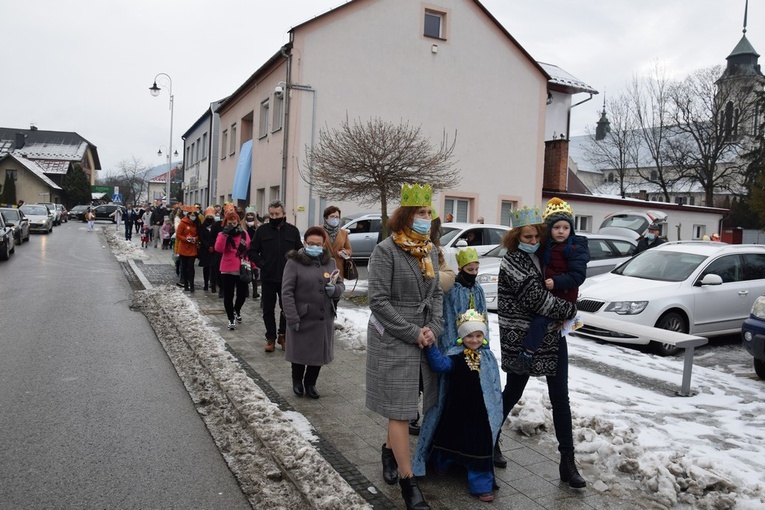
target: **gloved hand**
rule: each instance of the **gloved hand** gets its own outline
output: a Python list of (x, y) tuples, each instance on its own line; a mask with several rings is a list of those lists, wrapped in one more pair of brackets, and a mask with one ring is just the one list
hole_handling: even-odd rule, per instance
[(326, 292), (328, 296), (332, 297), (334, 295), (336, 286), (332, 283), (330, 282), (325, 285), (325, 292)]
[(290, 326), (291, 329), (296, 332), (299, 331), (299, 322), (297, 323), (295, 323)]
[(227, 225), (223, 228), (222, 233), (225, 235), (230, 235), (235, 231), (237, 227), (234, 225)]

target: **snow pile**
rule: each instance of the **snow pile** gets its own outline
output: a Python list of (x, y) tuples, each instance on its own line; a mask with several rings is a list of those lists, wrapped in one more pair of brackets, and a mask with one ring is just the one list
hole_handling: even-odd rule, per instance
[(148, 259), (146, 252), (137, 245), (129, 241), (124, 239), (124, 233), (116, 231), (107, 227), (102, 227), (101, 230), (112, 252), (119, 262), (124, 262), (130, 259)]
[[(367, 504), (325, 460), (291, 422), (288, 415), (280, 410), (245, 373), (235, 358), (226, 350), (224, 340), (203, 319), (195, 303), (175, 287), (167, 286), (155, 290), (136, 292), (135, 306), (140, 307), (151, 323), (217, 444), (254, 508), (294, 508), (341, 509), (370, 508)], [(310, 426), (302, 416), (295, 422), (311, 439)], [(288, 413), (293, 419), (297, 413)]]

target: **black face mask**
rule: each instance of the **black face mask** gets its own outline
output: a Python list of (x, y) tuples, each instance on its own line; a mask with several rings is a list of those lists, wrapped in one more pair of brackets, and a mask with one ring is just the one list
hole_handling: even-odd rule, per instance
[(270, 218), (269, 220), (269, 224), (275, 227), (279, 227), (283, 222), (284, 221), (284, 217), (279, 217), (281, 218)]
[(475, 283), (477, 275), (475, 274), (470, 274), (460, 270), (459, 275), (460, 279), (470, 286), (473, 286)]

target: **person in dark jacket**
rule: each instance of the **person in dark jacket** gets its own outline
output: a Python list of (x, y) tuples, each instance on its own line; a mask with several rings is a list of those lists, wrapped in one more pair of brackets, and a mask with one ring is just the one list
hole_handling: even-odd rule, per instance
[[(210, 206), (205, 212), (204, 220), (198, 229), (200, 244), (198, 254), (199, 266), (203, 268), (203, 291), (208, 291), (211, 277), (211, 273), (215, 251), (215, 244), (217, 236), (217, 232), (213, 232), (213, 228), (215, 224), (214, 215), (214, 209)], [(216, 286), (213, 282), (213, 292)]]
[(284, 311), (288, 327), (285, 360), (291, 363), (293, 386), (293, 392), (300, 397), (304, 394), (313, 399), (321, 397), (315, 388), (321, 367), (331, 362), (334, 356), (334, 310), (332, 300), (342, 295), (345, 287), (337, 269), (335, 261), (326, 247), (327, 235), (322, 227), (314, 226), (307, 229), (304, 236), (305, 246), (297, 251), (290, 251), (287, 255), (287, 262), (283, 274), (282, 291)]
[[(269, 216), (269, 221), (257, 229), (248, 256), (260, 269), (262, 286), (261, 293), (261, 302), (263, 313), (263, 319), (266, 330), (266, 352), (274, 352), (278, 333), (278, 341), (283, 351), (285, 347), (285, 339), (286, 323), (282, 303), (282, 278), (286, 261), (285, 255), (290, 251), (300, 249), (303, 245), (299, 231), (295, 226), (286, 222), (284, 206), (279, 200), (270, 203), (268, 208)], [(277, 296), (281, 310), (278, 331), (276, 326), (275, 311)]]
[(157, 248), (158, 242), (160, 238), (160, 230), (164, 222), (164, 218), (166, 214), (163, 204), (154, 208), (150, 216), (150, 224), (152, 229), (153, 243), (154, 248)]
[[(249, 235), (250, 239), (254, 239), (255, 233), (261, 222), (258, 219), (256, 211), (254, 207), (250, 206), (245, 209), (244, 224), (243, 228), (245, 228)], [(252, 298), (256, 299), (260, 297), (258, 290), (258, 283), (260, 276), (259, 268), (254, 264), (252, 264), (252, 271), (253, 275), (252, 282)]]
[(659, 225), (655, 223), (651, 223), (649, 226), (645, 235), (639, 239), (634, 255), (651, 248), (658, 246), (666, 242), (665, 240), (660, 237), (660, 229)]
[(137, 218), (137, 213), (135, 209), (131, 204), (127, 204), (126, 210), (123, 218), (125, 227), (125, 238), (128, 242), (132, 239), (132, 235), (134, 224)]
[[(589, 252), (586, 237), (575, 235), (573, 211), (569, 204), (557, 197), (553, 197), (548, 202), (543, 217), (547, 230), (547, 238), (541, 262), (546, 288), (555, 296), (575, 304), (577, 300), (579, 287), (585, 281)], [(523, 348), (509, 367), (510, 372), (520, 375), (526, 375), (530, 373), (533, 355), (539, 348), (547, 330), (553, 320), (543, 315), (538, 315), (531, 320), (528, 331), (522, 343)]]

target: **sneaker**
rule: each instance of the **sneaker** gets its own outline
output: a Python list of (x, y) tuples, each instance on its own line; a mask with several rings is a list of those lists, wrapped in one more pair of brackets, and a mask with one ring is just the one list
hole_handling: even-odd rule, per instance
[(237, 323), (242, 323), (242, 317), (240, 313), (236, 312), (235, 313), (235, 319)]
[(519, 375), (529, 375), (531, 370), (531, 364), (533, 357), (533, 355), (524, 351), (521, 351), (516, 358), (510, 365), (508, 371), (514, 374)]
[(228, 324), (228, 329), (231, 330), (235, 330), (237, 326), (235, 321), (229, 321)]

